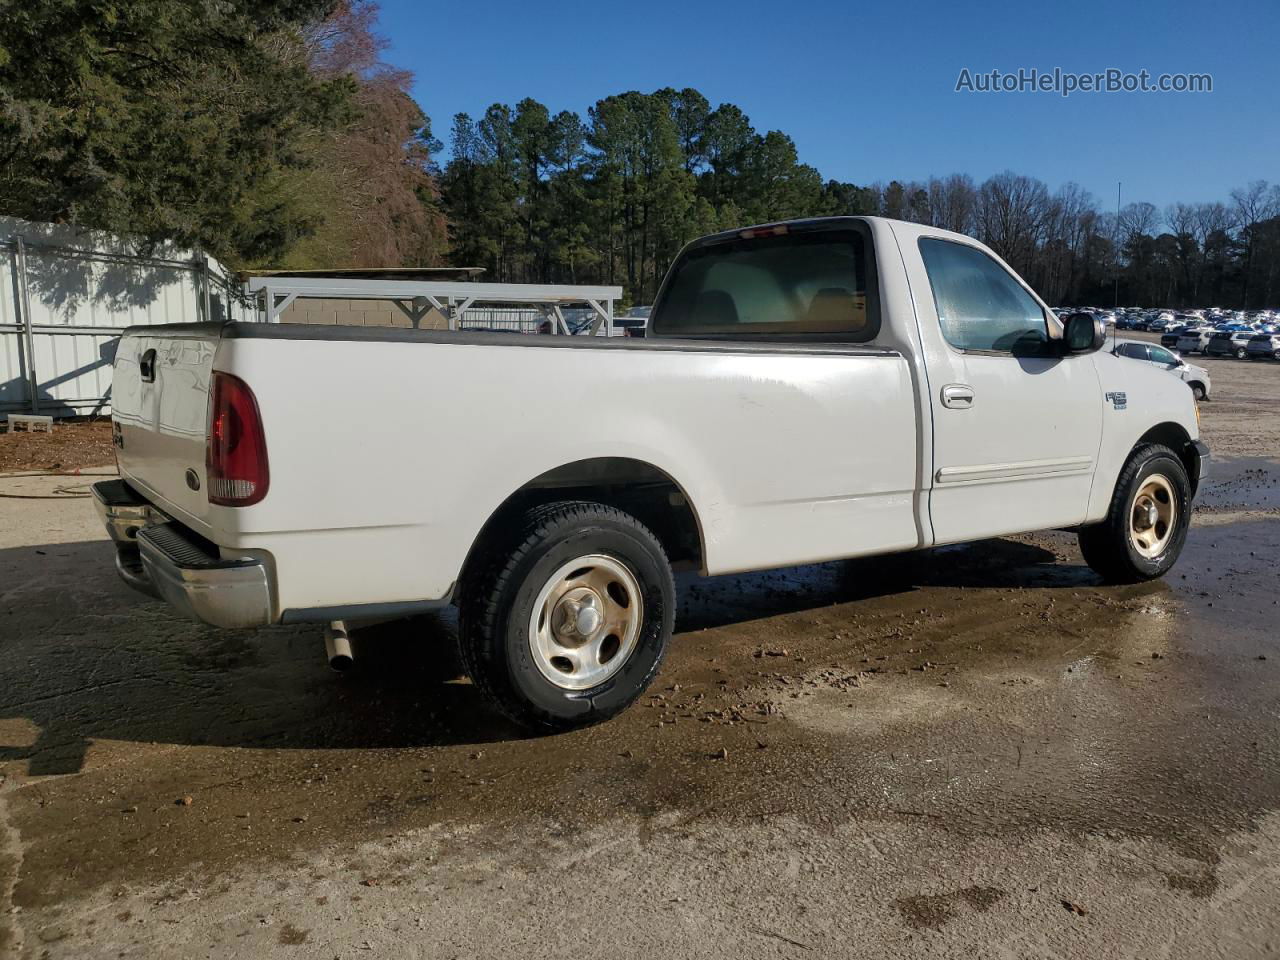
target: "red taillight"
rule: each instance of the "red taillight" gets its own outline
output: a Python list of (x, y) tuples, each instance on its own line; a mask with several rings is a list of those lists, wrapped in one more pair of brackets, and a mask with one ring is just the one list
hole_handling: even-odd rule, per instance
[(215, 372), (213, 376), (206, 460), (207, 497), (210, 503), (228, 506), (247, 506), (261, 501), (268, 491), (269, 477), (266, 444), (256, 399), (247, 384), (231, 374)]

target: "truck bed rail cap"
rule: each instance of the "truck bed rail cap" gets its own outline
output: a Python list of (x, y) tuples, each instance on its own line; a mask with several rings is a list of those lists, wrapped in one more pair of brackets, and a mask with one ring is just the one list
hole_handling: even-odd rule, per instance
[(515, 346), (572, 349), (729, 353), (781, 353), (899, 357), (899, 351), (862, 344), (784, 341), (681, 338), (638, 338), (453, 331), (416, 329), (401, 327), (369, 327), (308, 324), (228, 322), (221, 330), (225, 339), (271, 339), (320, 341), (429, 343), (460, 346)]

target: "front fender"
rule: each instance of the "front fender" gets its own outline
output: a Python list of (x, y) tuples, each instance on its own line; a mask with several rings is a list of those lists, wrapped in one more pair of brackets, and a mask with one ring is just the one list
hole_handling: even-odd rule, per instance
[(1170, 438), (1176, 435), (1184, 445), (1195, 442), (1200, 436), (1196, 402), (1188, 384), (1166, 371), (1141, 362), (1100, 352), (1093, 357), (1100, 387), (1099, 401), (1103, 406), (1102, 429), (1097, 466), (1085, 522), (1096, 522), (1105, 518), (1119, 474), (1133, 450), (1145, 436), (1156, 430)]

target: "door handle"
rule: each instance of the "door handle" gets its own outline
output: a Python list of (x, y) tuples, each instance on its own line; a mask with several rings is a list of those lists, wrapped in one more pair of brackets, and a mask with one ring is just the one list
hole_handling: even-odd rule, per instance
[(139, 361), (139, 370), (141, 381), (145, 383), (151, 383), (155, 381), (157, 352), (153, 347), (144, 352)]
[(967, 409), (973, 405), (975, 394), (973, 388), (964, 384), (950, 384), (943, 387), (941, 393), (942, 402), (945, 407), (955, 409)]

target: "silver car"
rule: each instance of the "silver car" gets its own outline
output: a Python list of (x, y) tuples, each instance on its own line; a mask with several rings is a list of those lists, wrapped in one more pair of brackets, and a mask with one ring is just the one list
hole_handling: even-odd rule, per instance
[(1204, 349), (1204, 355), (1209, 356), (1233, 356), (1239, 359), (1246, 359), (1248, 343), (1254, 334), (1254, 330), (1232, 330), (1230, 331), (1218, 331), (1212, 334)]
[(1116, 342), (1112, 350), (1115, 355), (1158, 365), (1178, 376), (1189, 385), (1197, 401), (1209, 401), (1211, 385), (1209, 373), (1205, 368), (1187, 363), (1180, 355), (1159, 345), (1137, 340), (1121, 340)]
[(1251, 337), (1246, 348), (1248, 359), (1271, 359), (1280, 360), (1280, 333), (1257, 333)]

